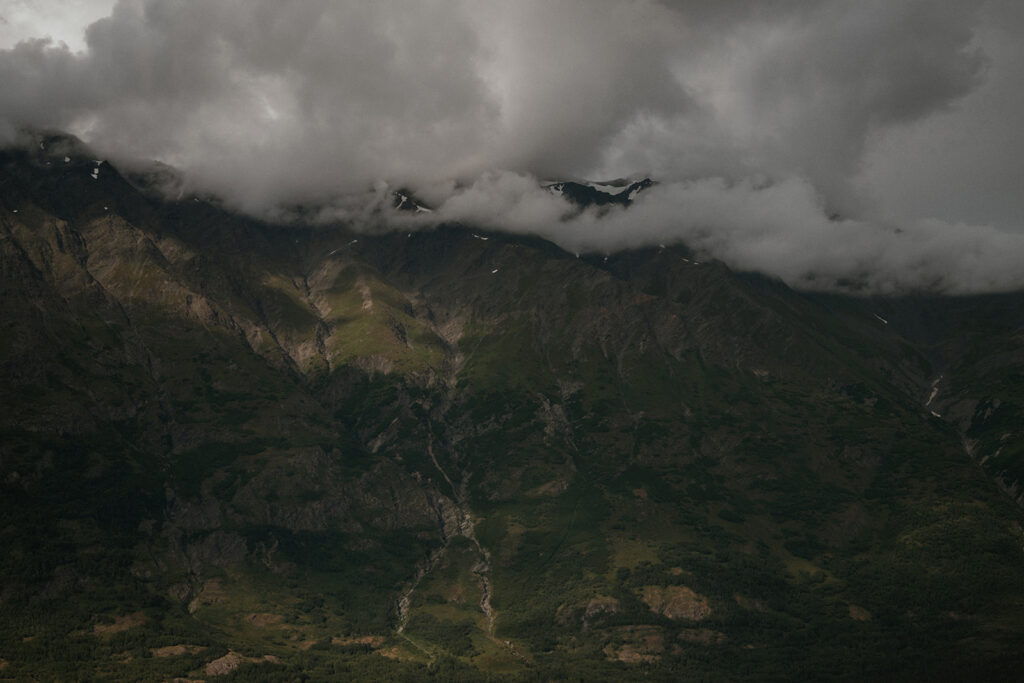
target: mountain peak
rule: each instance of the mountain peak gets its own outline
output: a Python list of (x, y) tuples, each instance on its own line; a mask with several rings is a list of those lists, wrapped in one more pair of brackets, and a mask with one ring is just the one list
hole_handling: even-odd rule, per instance
[(431, 213), (434, 211), (424, 203), (418, 199), (412, 191), (406, 188), (400, 188), (392, 193), (393, 200), (392, 207), (398, 211), (420, 213)]
[(557, 181), (542, 185), (548, 191), (564, 198), (581, 208), (586, 208), (592, 206), (609, 206), (613, 205), (630, 206), (639, 193), (653, 186), (656, 183), (647, 177), (637, 180), (621, 179), (605, 182), (583, 181)]

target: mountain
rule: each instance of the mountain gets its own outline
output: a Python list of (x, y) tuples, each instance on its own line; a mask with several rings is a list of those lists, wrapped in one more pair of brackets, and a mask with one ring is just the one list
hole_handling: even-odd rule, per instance
[(401, 188), (393, 193), (393, 200), (392, 202), (393, 208), (399, 211), (419, 213), (431, 213), (433, 210), (417, 198), (412, 191), (405, 188)]
[(586, 208), (592, 206), (604, 207), (611, 205), (630, 206), (638, 193), (647, 189), (655, 184), (650, 178), (645, 178), (635, 181), (621, 179), (603, 183), (564, 181), (544, 184), (544, 188), (553, 194), (564, 197), (580, 208)]
[(544, 240), (447, 225), (423, 232), (365, 235), (337, 226), (273, 225), (231, 213), (200, 197), (159, 200), (70, 138), (51, 136), (0, 154), (0, 360), (3, 372), (0, 453), (0, 675), (16, 679), (217, 680), (571, 680), (1013, 679), (1024, 662), (1024, 512), (1021, 508), (1024, 296), (861, 298), (795, 292), (778, 281), (698, 258), (682, 245), (576, 258)]

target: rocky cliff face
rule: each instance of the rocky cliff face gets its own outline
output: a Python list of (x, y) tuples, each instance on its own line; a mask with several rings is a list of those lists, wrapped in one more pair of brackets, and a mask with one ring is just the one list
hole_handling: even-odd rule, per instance
[[(1022, 467), (1019, 298), (863, 300), (796, 293), (779, 283), (699, 260), (682, 246), (576, 258), (543, 241), (444, 226), (428, 232), (360, 236), (343, 227), (273, 226), (235, 215), (194, 196), (167, 202), (141, 191), (70, 138), (52, 137), (0, 156), (1, 539), (4, 660), (18, 676), (51, 678), (84, 661), (100, 675), (124, 679), (196, 675), (237, 650), (237, 666), (288, 679), (300, 670), (358, 676), (526, 674), (622, 678), (622, 667), (644, 666), (649, 675), (747, 677), (890, 674), (913, 679), (933, 672), (1008, 671), (1019, 663), (1024, 532), (1018, 506)], [(130, 624), (108, 637), (109, 624)]]

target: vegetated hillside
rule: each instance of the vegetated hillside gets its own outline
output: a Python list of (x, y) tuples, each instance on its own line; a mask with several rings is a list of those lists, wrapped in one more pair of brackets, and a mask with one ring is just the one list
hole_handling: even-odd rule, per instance
[(368, 237), (337, 227), (279, 227), (233, 215), (193, 196), (167, 202), (143, 194), (69, 137), (48, 137), (31, 151), (7, 151), (0, 160), (0, 361), (3, 369), (0, 456), (0, 668), (14, 678), (287, 680), (336, 678), (745, 679), (1010, 678), (1024, 661), (1024, 514), (1014, 502), (1022, 479), (1020, 297), (878, 300), (797, 294), (778, 282), (699, 260), (682, 246), (576, 258), (547, 242), (452, 227)]

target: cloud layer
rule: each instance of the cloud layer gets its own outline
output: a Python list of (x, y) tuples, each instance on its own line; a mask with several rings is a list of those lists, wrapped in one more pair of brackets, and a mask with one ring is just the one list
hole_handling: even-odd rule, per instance
[[(764, 0), (755, 3), (726, 0), (383, 0), (374, 3), (315, 0), (120, 0), (108, 15), (88, 26), (82, 51), (38, 37), (0, 51), (0, 137), (23, 125), (69, 129), (115, 159), (158, 159), (181, 169), (193, 188), (218, 194), (238, 208), (264, 214), (283, 204), (328, 202), (342, 193), (364, 193), (381, 181), (418, 188), (444, 208), (439, 214), (547, 236), (573, 248), (598, 249), (682, 239), (736, 266), (764, 270), (803, 287), (850, 279), (878, 289), (931, 285), (964, 292), (1022, 287), (1006, 254), (1020, 255), (1024, 229), (1024, 141), (1014, 132), (1024, 113), (1019, 83), (1024, 74), (1024, 49), (1018, 43), (1024, 14), (1013, 0), (945, 4), (926, 0)], [(535, 178), (607, 178), (647, 172), (663, 182), (628, 213), (561, 221), (567, 207), (538, 190)], [(16, 5), (0, 4), (1, 18)]]
[[(765, 185), (748, 180), (733, 182), (719, 177), (659, 184), (639, 194), (631, 207), (574, 212), (564, 200), (537, 186), (532, 177), (508, 173), (489, 173), (468, 188), (457, 191), (438, 208), (437, 217), (495, 229), (536, 234), (555, 241), (571, 252), (611, 252), (628, 248), (683, 243), (703, 257), (716, 257), (734, 268), (772, 274), (801, 289), (890, 294), (925, 291), (950, 295), (1014, 290), (1023, 287), (1024, 237), (992, 228), (925, 219), (891, 223), (828, 217), (821, 196), (807, 181), (795, 178)], [(404, 219), (425, 226), (435, 218), (420, 216)]]

